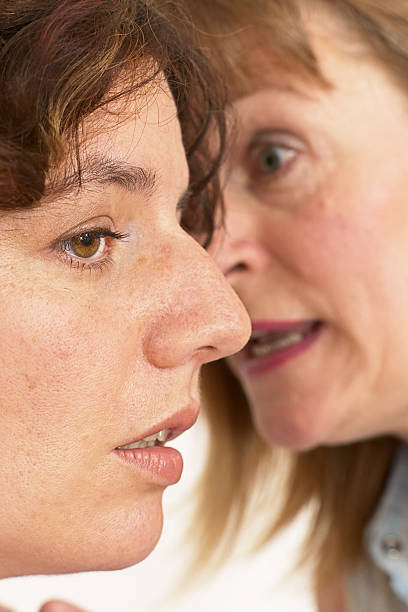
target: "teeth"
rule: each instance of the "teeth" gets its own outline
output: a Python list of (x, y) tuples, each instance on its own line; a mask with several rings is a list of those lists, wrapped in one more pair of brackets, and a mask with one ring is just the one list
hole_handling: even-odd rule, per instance
[(166, 441), (169, 434), (169, 429), (164, 429), (157, 433), (150, 436), (146, 436), (146, 437), (136, 442), (119, 447), (117, 448), (120, 450), (127, 450), (139, 448), (143, 448), (155, 446), (156, 441), (162, 442)]
[(161, 430), (158, 435), (157, 438), (160, 442), (164, 442), (166, 441), (169, 434), (169, 430), (167, 429), (163, 429), (165, 430)]
[(140, 440), (140, 441), (120, 447), (118, 447), (119, 449), (124, 450), (128, 450), (132, 449), (141, 448), (151, 447), (155, 445), (155, 441), (150, 441)]
[(261, 357), (278, 350), (289, 347), (303, 341), (304, 337), (304, 334), (297, 332), (293, 332), (286, 336), (270, 342), (262, 344), (255, 344), (251, 345), (251, 352), (254, 357)]

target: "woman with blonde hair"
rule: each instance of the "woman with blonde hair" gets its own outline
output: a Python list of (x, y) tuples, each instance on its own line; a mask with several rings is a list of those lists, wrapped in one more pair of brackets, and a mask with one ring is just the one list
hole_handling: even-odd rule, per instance
[[(316, 590), (321, 612), (371, 610), (386, 612), (408, 609), (408, 486), (408, 219), (408, 4), (403, 0), (217, 0), (207, 4), (187, 2), (195, 20), (203, 48), (220, 64), (233, 93), (237, 133), (224, 169), (226, 218), (210, 250), (252, 318), (252, 336), (246, 348), (223, 364), (206, 368), (204, 383), (211, 434), (211, 447), (201, 493), (200, 519), (193, 527), (205, 546), (200, 560), (208, 560), (215, 550), (229, 550), (253, 500), (250, 495), (265, 487), (279, 468), (277, 447), (289, 449), (290, 463), (279, 515), (269, 520), (263, 540), (267, 540), (305, 508), (314, 509), (304, 556), (315, 561)], [(261, 505), (248, 516), (254, 522)]]

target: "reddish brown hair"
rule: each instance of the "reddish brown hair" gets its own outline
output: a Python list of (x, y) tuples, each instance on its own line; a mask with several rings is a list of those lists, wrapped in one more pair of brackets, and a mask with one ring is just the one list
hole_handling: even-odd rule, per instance
[[(211, 215), (217, 192), (217, 169), (224, 139), (224, 122), (220, 110), (224, 103), (223, 90), (215, 81), (208, 62), (193, 44), (187, 33), (186, 18), (178, 2), (171, 0), (161, 7), (142, 0), (4, 0), (0, 9), (0, 208), (4, 209), (37, 205), (45, 193), (51, 170), (58, 166), (70, 150), (79, 163), (78, 146), (81, 123), (91, 113), (115, 98), (124, 96), (151, 82), (159, 72), (164, 73), (176, 102), (191, 173), (190, 189), (192, 196), (188, 224), (198, 219), (207, 231), (211, 230)], [(206, 138), (210, 124), (218, 130), (220, 147), (210, 155)], [(114, 90), (117, 79), (126, 75), (126, 85), (120, 93)], [(207, 187), (207, 198), (203, 198), (200, 193)]]

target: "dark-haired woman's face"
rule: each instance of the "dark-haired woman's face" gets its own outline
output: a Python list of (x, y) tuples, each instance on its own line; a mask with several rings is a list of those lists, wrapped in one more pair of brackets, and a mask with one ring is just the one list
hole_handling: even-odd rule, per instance
[(189, 176), (175, 106), (162, 84), (158, 93), (141, 95), (109, 115), (102, 110), (85, 124), (87, 138), (82, 149), (82, 188), (63, 191), (58, 198), (50, 196), (39, 208), (0, 214), (0, 420), (1, 452), (0, 489), (4, 500), (0, 507), (0, 575), (64, 572), (124, 567), (146, 557), (159, 537), (162, 519), (161, 499), (164, 488), (181, 478), (182, 460), (178, 452), (162, 444), (193, 424), (198, 412), (197, 374), (202, 363), (238, 350), (248, 338), (249, 326), (244, 309), (207, 254), (178, 224)]
[(320, 444), (335, 444), (389, 432), (408, 437), (408, 170), (408, 96), (386, 69), (360, 45), (345, 35), (342, 25), (316, 12), (307, 26), (324, 75), (333, 85), (327, 88), (278, 71), (270, 74), (269, 85), (236, 101), (241, 133), (230, 161), (225, 197), (227, 211), (226, 232), (219, 237), (212, 251), (228, 279), (248, 309), (253, 323), (253, 336), (247, 347), (228, 361), (247, 393), (257, 429), (267, 441), (302, 450)]

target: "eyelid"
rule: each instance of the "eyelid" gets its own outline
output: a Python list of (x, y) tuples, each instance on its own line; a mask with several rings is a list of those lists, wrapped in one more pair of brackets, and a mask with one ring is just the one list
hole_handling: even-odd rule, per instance
[(262, 131), (255, 133), (251, 138), (248, 145), (247, 150), (250, 151), (256, 147), (271, 145), (301, 152), (306, 148), (300, 139), (289, 132), (282, 130), (262, 130)]
[(52, 247), (62, 241), (67, 240), (84, 233), (102, 230), (107, 231), (114, 231), (114, 225), (113, 221), (110, 217), (106, 216), (99, 216), (82, 222), (66, 231), (55, 240), (51, 244)]

